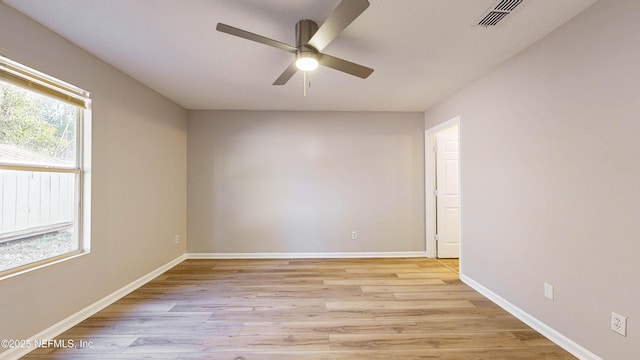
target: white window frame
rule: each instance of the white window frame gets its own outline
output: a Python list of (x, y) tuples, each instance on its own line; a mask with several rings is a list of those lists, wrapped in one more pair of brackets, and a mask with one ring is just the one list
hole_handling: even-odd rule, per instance
[(75, 174), (75, 187), (74, 234), (77, 245), (76, 250), (12, 268), (0, 272), (0, 280), (86, 254), (90, 252), (90, 179), (91, 147), (91, 101), (89, 92), (4, 57), (0, 55), (0, 79), (4, 81), (76, 106), (78, 110), (76, 122), (76, 161), (75, 166), (61, 165), (62, 166), (48, 165), (43, 166), (0, 163), (0, 169), (5, 170), (30, 171), (35, 172)]

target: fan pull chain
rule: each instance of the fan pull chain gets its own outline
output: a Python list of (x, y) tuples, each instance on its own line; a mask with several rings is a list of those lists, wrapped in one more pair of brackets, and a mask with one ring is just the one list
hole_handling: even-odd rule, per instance
[(304, 74), (303, 79), (303, 96), (307, 97), (307, 84), (308, 72), (306, 71), (302, 74)]
[(306, 71), (304, 71), (303, 74), (304, 74), (303, 87), (303, 96), (307, 97), (307, 88), (310, 88), (311, 86), (311, 76), (310, 72)]

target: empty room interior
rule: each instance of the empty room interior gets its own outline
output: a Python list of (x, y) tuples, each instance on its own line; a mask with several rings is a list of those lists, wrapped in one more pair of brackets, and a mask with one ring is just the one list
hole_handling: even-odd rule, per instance
[(0, 265), (0, 359), (444, 359), (547, 359), (640, 360), (640, 241), (640, 42), (640, 2), (636, 0), (295, 0), (81, 1), (1, 0), (0, 5)]

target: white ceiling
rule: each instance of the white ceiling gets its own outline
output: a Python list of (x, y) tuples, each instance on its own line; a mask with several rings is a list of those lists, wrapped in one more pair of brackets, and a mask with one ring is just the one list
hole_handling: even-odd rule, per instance
[(136, 79), (188, 109), (309, 110), (392, 111), (424, 111), (441, 100), (543, 37), (594, 3), (597, 0), (527, 0), (495, 27), (487, 29), (475, 25), (496, 0), (370, 0), (371, 6), (322, 52), (373, 68), (374, 72), (366, 81), (325, 67), (312, 73), (312, 87), (304, 98), (302, 73), (298, 73), (284, 86), (271, 85), (293, 59), (293, 54), (215, 31), (216, 24), (220, 22), (294, 45), (295, 24), (298, 20), (308, 18), (322, 24), (340, 0), (96, 0), (3, 0), (8, 4)]

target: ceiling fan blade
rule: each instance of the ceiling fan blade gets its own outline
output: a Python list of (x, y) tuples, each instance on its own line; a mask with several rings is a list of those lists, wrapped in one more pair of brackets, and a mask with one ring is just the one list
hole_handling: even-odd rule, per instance
[(273, 47), (290, 52), (295, 54), (298, 50), (297, 48), (281, 42), (237, 28), (221, 23), (217, 23), (216, 29), (221, 32), (236, 36)]
[(374, 70), (370, 68), (357, 64), (338, 58), (328, 55), (320, 53), (318, 56), (318, 60), (319, 64), (337, 70), (344, 72), (351, 75), (359, 77), (364, 79), (368, 77)]
[(282, 85), (286, 84), (289, 79), (297, 72), (297, 68), (295, 62), (294, 60), (284, 71), (276, 80), (273, 84), (274, 85)]
[(332, 41), (350, 24), (363, 12), (369, 7), (369, 0), (343, 0), (336, 8), (326, 21), (323, 23), (309, 41), (308, 44), (310, 45), (319, 51), (321, 51)]

